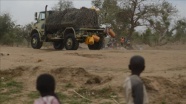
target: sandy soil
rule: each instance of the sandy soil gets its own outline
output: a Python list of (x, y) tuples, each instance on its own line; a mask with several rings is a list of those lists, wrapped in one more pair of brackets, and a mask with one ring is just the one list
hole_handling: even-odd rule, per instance
[[(146, 61), (146, 69), (141, 75), (145, 84), (146, 85), (150, 101), (150, 104), (161, 104), (162, 102), (166, 102), (166, 104), (186, 104), (186, 50), (185, 45), (180, 46), (176, 45), (173, 47), (169, 46), (159, 47), (154, 49), (146, 46), (137, 46), (136, 50), (127, 50), (122, 48), (116, 49), (105, 49), (97, 51), (91, 51), (84, 47), (84, 46), (76, 51), (66, 51), (68, 50), (57, 51), (51, 48), (45, 48), (37, 50), (30, 48), (9, 47), (1, 46), (0, 51), (0, 75), (1, 79), (5, 77), (10, 76), (16, 80), (20, 81), (24, 83), (24, 89), (23, 93), (27, 93), (31, 91), (36, 91), (35, 86), (35, 81), (38, 75), (42, 73), (49, 73), (55, 76), (57, 83), (57, 91), (59, 91), (68, 94), (75, 93), (72, 91), (81, 88), (85, 88), (96, 92), (91, 96), (97, 95), (96, 90), (105, 88), (109, 87), (113, 91), (117, 93), (117, 97), (113, 96), (113, 98), (117, 98), (117, 103), (124, 104), (125, 100), (123, 92), (123, 83), (125, 78), (131, 74), (128, 68), (129, 59), (134, 55), (140, 55), (144, 57)], [(97, 98), (91, 104), (99, 104), (105, 101), (105, 99)], [(69, 83), (73, 84), (76, 87), (67, 89), (63, 86)], [(11, 102), (18, 102), (16, 103), (22, 104), (27, 98), (23, 96), (21, 100)], [(110, 99), (111, 104), (115, 104), (113, 99)]]

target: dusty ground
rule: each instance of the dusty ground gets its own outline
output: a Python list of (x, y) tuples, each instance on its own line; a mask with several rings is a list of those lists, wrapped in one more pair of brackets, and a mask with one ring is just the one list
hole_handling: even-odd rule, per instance
[[(97, 51), (91, 51), (84, 47), (79, 49), (76, 51), (66, 51), (68, 50), (56, 51), (51, 48), (44, 48), (39, 50), (35, 50), (31, 48), (7, 47), (1, 45), (0, 52), (0, 83), (0, 94), (4, 94), (7, 90), (6, 87), (2, 87), (4, 83), (10, 80), (10, 79), (19, 82), (23, 84), (21, 91), (15, 92), (12, 96), (11, 100), (4, 101), (0, 98), (3, 104), (25, 104), (25, 102), (33, 103), (33, 98), (31, 101), (29, 96), (34, 92), (36, 93), (35, 85), (35, 81), (38, 75), (42, 73), (49, 73), (55, 76), (57, 84), (57, 92), (63, 95), (68, 96), (72, 96), (78, 99), (84, 99), (78, 103), (71, 102), (72, 99), (65, 97), (60, 97), (64, 104), (121, 104), (125, 104), (125, 100), (123, 92), (123, 82), (126, 77), (131, 74), (128, 68), (129, 59), (134, 55), (139, 55), (143, 56), (146, 60), (146, 68), (141, 76), (147, 88), (148, 93), (150, 101), (150, 104), (186, 104), (186, 45), (175, 45), (173, 46), (167, 46), (151, 48), (146, 46), (136, 46), (136, 50), (114, 49), (105, 49)], [(90, 100), (85, 101), (86, 99), (80, 97), (76, 92)], [(36, 99), (37, 97), (31, 97)]]

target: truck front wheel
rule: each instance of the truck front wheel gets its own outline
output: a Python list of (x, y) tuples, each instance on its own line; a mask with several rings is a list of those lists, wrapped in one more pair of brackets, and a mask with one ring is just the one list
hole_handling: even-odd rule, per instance
[(72, 33), (66, 35), (64, 43), (65, 45), (66, 50), (77, 50), (79, 46), (79, 43), (76, 39)]
[(32, 35), (31, 40), (31, 45), (33, 49), (40, 49), (42, 47), (43, 43), (43, 42), (40, 41), (39, 35), (40, 34), (36, 33)]
[(53, 42), (53, 45), (54, 49), (58, 50), (62, 50), (64, 48), (64, 44), (63, 41), (55, 41), (57, 42)]

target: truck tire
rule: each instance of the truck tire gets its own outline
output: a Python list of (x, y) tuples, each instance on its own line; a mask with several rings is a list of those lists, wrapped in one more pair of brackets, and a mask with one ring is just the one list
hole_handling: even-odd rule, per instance
[(65, 46), (66, 50), (77, 50), (79, 46), (79, 43), (74, 36), (74, 34), (70, 33), (71, 34), (67, 34), (64, 41)]
[(53, 45), (54, 49), (58, 50), (62, 50), (64, 48), (64, 44), (63, 41), (55, 41), (57, 42), (53, 42)]
[(100, 37), (100, 40), (98, 42), (94, 42), (94, 44), (92, 45), (88, 45), (88, 48), (91, 50), (98, 50), (102, 49), (103, 45), (103, 37)]
[(40, 49), (42, 47), (43, 43), (43, 42), (40, 41), (39, 35), (40, 34), (36, 33), (32, 35), (31, 38), (31, 45), (33, 49)]

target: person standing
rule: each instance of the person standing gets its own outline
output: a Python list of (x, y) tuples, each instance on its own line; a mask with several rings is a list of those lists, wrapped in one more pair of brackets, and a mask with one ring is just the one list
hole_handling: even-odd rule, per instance
[(120, 43), (123, 48), (125, 40), (124, 37), (121, 37), (120, 42)]
[(124, 82), (124, 87), (126, 102), (126, 104), (147, 104), (149, 103), (147, 94), (145, 86), (143, 82), (140, 77), (140, 74), (144, 71), (145, 67), (145, 61), (143, 57), (139, 56), (133, 56), (130, 60), (129, 66), (128, 66), (131, 71), (131, 75), (127, 77), (125, 81)]
[(40, 74), (42, 75), (38, 76), (36, 83), (36, 88), (39, 92), (41, 96), (41, 97), (35, 100), (34, 103), (35, 104), (60, 104), (60, 102), (57, 96), (54, 91), (55, 91), (55, 80), (53, 76), (49, 74)]

